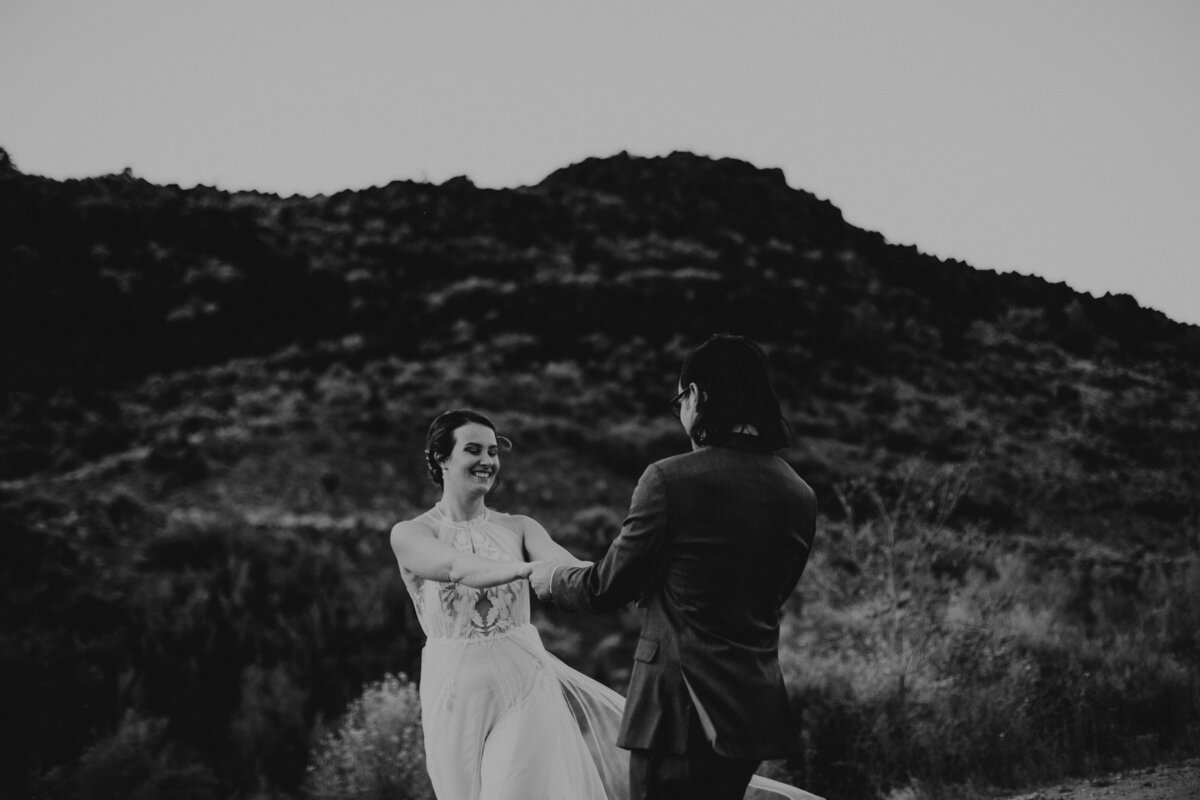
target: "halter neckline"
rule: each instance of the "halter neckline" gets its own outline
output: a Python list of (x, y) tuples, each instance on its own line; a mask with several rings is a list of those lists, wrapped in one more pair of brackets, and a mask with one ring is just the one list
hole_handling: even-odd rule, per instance
[(434, 506), (431, 512), (439, 521), (453, 526), (467, 528), (472, 528), (482, 524), (488, 520), (492, 511), (485, 506), (482, 514), (471, 519), (462, 521), (453, 519), (442, 510), (439, 503)]

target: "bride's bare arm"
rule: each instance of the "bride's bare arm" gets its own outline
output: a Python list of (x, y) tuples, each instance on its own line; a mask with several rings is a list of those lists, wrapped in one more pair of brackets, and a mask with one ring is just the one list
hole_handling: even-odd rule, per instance
[(570, 566), (589, 566), (591, 562), (580, 560), (563, 547), (552, 540), (549, 534), (541, 524), (527, 516), (514, 516), (523, 529), (523, 540), (525, 552), (531, 561), (550, 561), (564, 564)]
[(424, 579), (446, 582), (454, 582), (478, 589), (499, 585), (528, 577), (532, 567), (529, 563), (491, 560), (471, 553), (464, 553), (438, 540), (432, 529), (420, 522), (406, 521), (393, 526), (390, 538), (392, 549), (401, 568)]

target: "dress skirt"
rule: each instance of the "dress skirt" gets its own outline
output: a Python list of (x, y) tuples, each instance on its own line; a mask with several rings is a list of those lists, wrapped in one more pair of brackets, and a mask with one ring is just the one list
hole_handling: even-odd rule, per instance
[[(481, 638), (429, 638), (423, 652), (420, 690), (427, 768), (438, 800), (628, 800), (629, 753), (615, 746), (625, 699), (618, 693), (562, 663), (544, 649), (536, 628), (530, 623)], [(765, 796), (812, 800), (815, 796), (791, 786), (755, 776), (746, 797)]]
[(545, 650), (534, 625), (522, 625), (501, 634), (471, 639), (429, 639), (423, 652), (420, 691), (428, 773), (439, 800), (556, 800), (567, 797), (582, 800), (627, 799), (628, 754), (614, 746), (624, 698), (615, 692), (568, 667)]

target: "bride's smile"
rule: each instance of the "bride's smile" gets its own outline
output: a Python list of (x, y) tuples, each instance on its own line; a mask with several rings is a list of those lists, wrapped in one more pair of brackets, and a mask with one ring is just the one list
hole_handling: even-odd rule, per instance
[(481, 488), (490, 489), (498, 473), (500, 465), (500, 446), (494, 431), (483, 425), (471, 423), (454, 430), (454, 448), (442, 464), (448, 487), (451, 491), (457, 486), (473, 492)]

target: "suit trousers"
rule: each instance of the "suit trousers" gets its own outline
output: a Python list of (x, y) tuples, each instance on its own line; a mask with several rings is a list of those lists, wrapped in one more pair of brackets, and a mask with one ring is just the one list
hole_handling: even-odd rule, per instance
[(654, 750), (630, 750), (630, 800), (742, 800), (751, 777), (761, 762), (757, 760), (733, 759), (719, 755), (712, 748), (704, 734), (694, 710), (690, 722), (688, 753), (683, 755)]

